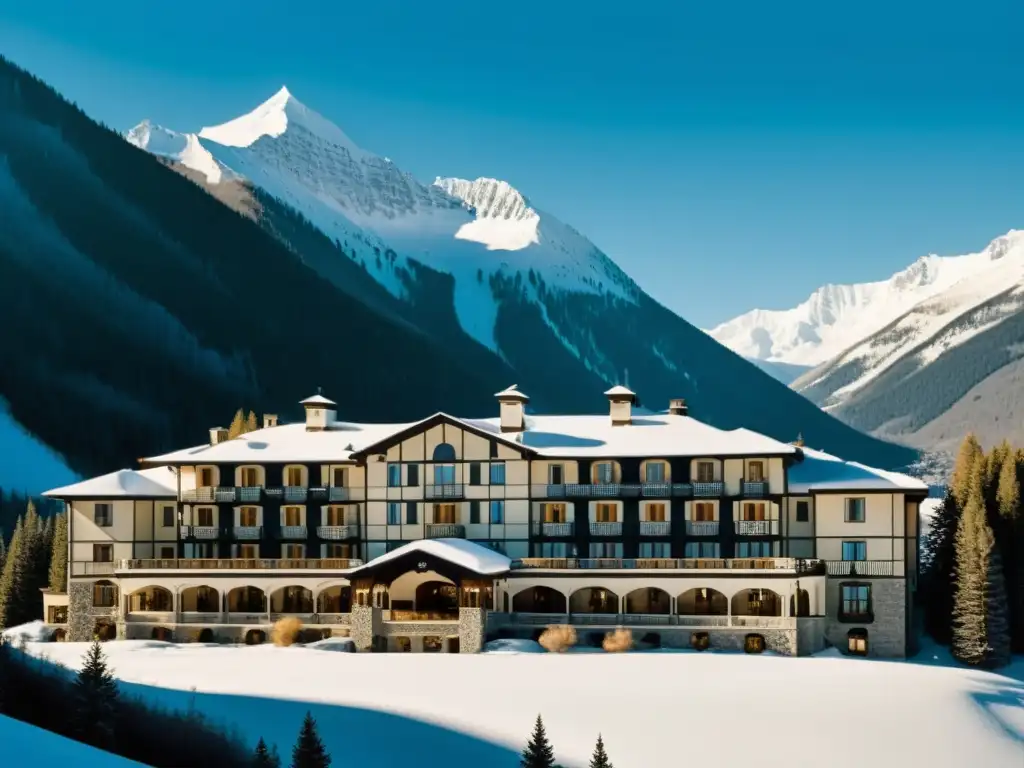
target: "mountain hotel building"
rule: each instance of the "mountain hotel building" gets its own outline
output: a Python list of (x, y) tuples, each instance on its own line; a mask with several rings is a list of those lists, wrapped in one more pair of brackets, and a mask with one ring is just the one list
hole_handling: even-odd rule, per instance
[(141, 460), (141, 470), (122, 470), (46, 493), (65, 502), (69, 511), (69, 579), (66, 593), (45, 593), (46, 621), (67, 639), (118, 638), (263, 642), (276, 619), (295, 615), (313, 635), (350, 634), (358, 650), (472, 652), (492, 637), (535, 636), (548, 624), (575, 624), (582, 642), (596, 642), (613, 627), (628, 627), (639, 642), (668, 647), (729, 648), (805, 655), (832, 644), (849, 653), (901, 658), (911, 650), (911, 608), (918, 570), (918, 507), (928, 488), (912, 477), (870, 468), (743, 429), (720, 430), (689, 416), (685, 400), (672, 400), (664, 413), (639, 413), (635, 393), (618, 385), (606, 391), (609, 412), (593, 416), (526, 414), (527, 396), (514, 386), (496, 394), (498, 418), (466, 419), (439, 413), (412, 424), (361, 424), (338, 421), (335, 403), (319, 394), (303, 401), (305, 423), (283, 424), (265, 414), (262, 428), (230, 440), (226, 429), (211, 429), (209, 443)]

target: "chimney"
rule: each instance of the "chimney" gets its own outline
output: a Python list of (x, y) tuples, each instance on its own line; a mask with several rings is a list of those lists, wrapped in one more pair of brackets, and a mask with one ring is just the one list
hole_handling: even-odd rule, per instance
[(629, 425), (631, 422), (631, 410), (632, 406), (636, 401), (636, 394), (626, 387), (621, 385), (616, 385), (604, 393), (608, 399), (610, 404), (610, 412), (611, 422), (613, 426)]
[(306, 415), (306, 431), (322, 431), (328, 429), (336, 419), (336, 403), (322, 395), (319, 389), (317, 395), (307, 398), (300, 403), (304, 407)]
[(669, 406), (668, 410), (669, 414), (679, 416), (688, 416), (688, 407), (685, 398), (674, 398), (669, 400)]
[(210, 445), (216, 445), (227, 440), (228, 438), (228, 429), (221, 427), (214, 427), (209, 430), (210, 438)]
[(263, 414), (263, 428), (269, 428), (278, 426), (278, 415), (274, 414)]
[(494, 394), (499, 403), (500, 425), (500, 431), (504, 433), (522, 433), (525, 429), (525, 404), (529, 402), (529, 397), (524, 393), (518, 390), (517, 385), (514, 384), (504, 390)]

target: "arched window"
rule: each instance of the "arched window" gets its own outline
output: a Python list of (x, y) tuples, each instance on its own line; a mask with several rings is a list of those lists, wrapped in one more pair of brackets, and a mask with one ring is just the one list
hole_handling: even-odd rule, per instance
[(445, 485), (454, 484), (455, 480), (455, 468), (453, 463), (447, 463), (448, 462), (454, 462), (456, 458), (455, 450), (452, 445), (445, 443), (441, 443), (434, 448), (433, 455), (434, 462), (446, 462), (446, 463), (436, 463), (433, 468), (434, 474), (434, 485)]
[(456, 453), (454, 448), (451, 444), (445, 443), (441, 443), (436, 446), (433, 452), (433, 460), (437, 462), (454, 462), (456, 459)]

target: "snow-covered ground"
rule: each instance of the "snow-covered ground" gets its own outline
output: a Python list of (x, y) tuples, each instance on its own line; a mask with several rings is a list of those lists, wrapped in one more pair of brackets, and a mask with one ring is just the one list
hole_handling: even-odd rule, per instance
[[(141, 764), (97, 749), (11, 718), (0, 715), (0, 743), (5, 753), (0, 765), (7, 766), (73, 766), (77, 768), (130, 768)], [(15, 755), (21, 755), (23, 759), (18, 759)]]
[[(944, 650), (921, 655), (913, 664), (845, 658), (832, 651), (813, 659), (684, 652), (547, 654), (532, 643), (502, 643), (502, 652), (475, 655), (349, 654), (305, 647), (175, 645), (152, 641), (122, 641), (103, 646), (126, 690), (179, 707), (193, 704), (222, 723), (236, 726), (253, 744), (261, 735), (287, 755), (307, 708), (315, 715), (337, 766), (438, 768), (457, 765), (514, 768), (537, 713), (542, 714), (562, 765), (585, 766), (599, 731), (617, 768), (655, 768), (688, 764), (839, 767), (925, 765), (931, 768), (972, 766), (1022, 768), (1024, 757), (1024, 658), (1000, 675), (952, 667)], [(76, 669), (87, 646), (73, 643), (28, 643), (29, 651)]]

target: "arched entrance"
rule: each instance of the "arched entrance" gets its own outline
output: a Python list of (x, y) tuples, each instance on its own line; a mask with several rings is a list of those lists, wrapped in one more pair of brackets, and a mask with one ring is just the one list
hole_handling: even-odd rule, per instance
[(312, 592), (304, 586), (290, 585), (279, 588), (270, 595), (271, 613), (285, 613), (312, 614), (314, 610)]
[(512, 603), (513, 612), (522, 613), (566, 614), (566, 599), (564, 594), (552, 588), (545, 586), (537, 586), (523, 590), (513, 596)]
[(452, 616), (458, 618), (458, 595), (457, 588), (453, 584), (440, 581), (428, 581), (417, 586), (415, 592), (415, 610), (419, 613), (437, 614), (439, 616)]
[(671, 602), (669, 594), (663, 590), (651, 587), (647, 587), (634, 590), (625, 596), (625, 614), (649, 614), (666, 615), (670, 613)]
[(619, 614), (619, 596), (612, 591), (602, 587), (581, 588), (570, 596), (570, 609), (572, 614)]
[(348, 613), (351, 611), (352, 593), (351, 587), (347, 585), (336, 585), (324, 589), (319, 595), (317, 599), (317, 613)]
[(180, 596), (181, 608), (182, 612), (197, 612), (216, 613), (220, 611), (220, 596), (217, 590), (208, 586), (202, 585), (187, 588), (182, 591)]
[(130, 594), (128, 599), (130, 612), (173, 612), (173, 600), (171, 592), (163, 587), (155, 586), (150, 586), (135, 591)]
[(265, 613), (267, 609), (267, 598), (263, 590), (253, 586), (242, 586), (230, 590), (227, 596), (228, 611), (232, 613)]
[(724, 594), (712, 588), (694, 588), (684, 592), (677, 597), (677, 613), (682, 616), (728, 616), (729, 601)]

